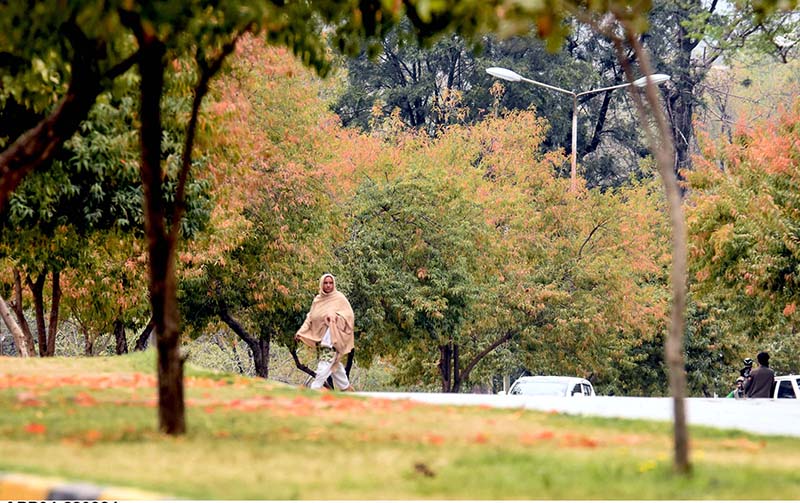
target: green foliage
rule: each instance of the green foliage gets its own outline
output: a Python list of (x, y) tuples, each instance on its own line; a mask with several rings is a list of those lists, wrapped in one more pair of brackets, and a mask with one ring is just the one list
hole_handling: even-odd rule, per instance
[(424, 359), (437, 358), (437, 347), (458, 338), (478, 290), (475, 274), (476, 265), (481, 253), (481, 224), (478, 209), (445, 184), (422, 173), (413, 173), (384, 184), (367, 181), (360, 187), (354, 202), (353, 222), (348, 242), (337, 251), (351, 286), (350, 302), (358, 312), (359, 346), (370, 360), (374, 354), (415, 354)]

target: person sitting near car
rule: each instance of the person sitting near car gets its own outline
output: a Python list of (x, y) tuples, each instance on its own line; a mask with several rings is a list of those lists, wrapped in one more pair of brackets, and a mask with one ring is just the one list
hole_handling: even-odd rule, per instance
[(775, 373), (769, 366), (769, 354), (766, 352), (760, 352), (757, 356), (757, 360), (759, 364), (758, 368), (750, 372), (750, 377), (744, 384), (745, 393), (748, 398), (771, 398), (773, 395)]
[(745, 397), (744, 387), (744, 383), (745, 379), (740, 375), (736, 380), (735, 389), (730, 392), (725, 398), (735, 398), (737, 399)]

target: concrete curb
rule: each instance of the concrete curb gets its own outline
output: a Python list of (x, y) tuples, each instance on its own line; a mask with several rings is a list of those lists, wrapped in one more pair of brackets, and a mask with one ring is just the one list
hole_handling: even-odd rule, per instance
[(134, 489), (108, 486), (98, 486), (91, 484), (67, 481), (57, 478), (0, 472), (0, 500), (112, 500), (116, 501), (125, 500), (174, 500), (174, 498), (159, 494)]

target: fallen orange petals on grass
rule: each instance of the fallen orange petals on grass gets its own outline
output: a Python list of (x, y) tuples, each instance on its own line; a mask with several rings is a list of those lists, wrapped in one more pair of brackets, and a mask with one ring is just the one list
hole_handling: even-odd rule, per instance
[(88, 407), (97, 405), (97, 400), (92, 396), (85, 392), (80, 392), (72, 399), (76, 404), (83, 407)]
[(540, 432), (532, 433), (524, 433), (519, 436), (519, 441), (524, 445), (531, 445), (539, 442), (553, 439), (555, 435), (552, 431), (545, 430)]
[(20, 405), (28, 407), (38, 407), (44, 405), (44, 401), (43, 403), (34, 392), (22, 392), (17, 394), (17, 401)]
[(568, 447), (582, 448), (586, 448), (593, 449), (599, 446), (599, 442), (592, 438), (588, 437), (584, 435), (565, 434), (562, 440), (561, 445)]
[(92, 445), (98, 441), (102, 439), (103, 435), (100, 431), (93, 429), (86, 431), (82, 438), (82, 442), (86, 445)]
[(445, 440), (443, 436), (434, 434), (430, 434), (425, 437), (425, 440), (428, 444), (438, 446), (443, 444)]
[(473, 441), (474, 443), (483, 444), (487, 443), (489, 440), (488, 436), (483, 433), (479, 433), (473, 437)]
[(0, 389), (28, 389), (47, 390), (55, 388), (73, 386), (94, 389), (125, 388), (138, 388), (142, 387), (153, 388), (156, 384), (156, 377), (148, 375), (134, 373), (132, 374), (90, 374), (63, 376), (21, 375), (4, 374), (0, 380)]
[(25, 425), (24, 429), (27, 433), (36, 434), (44, 434), (48, 428), (44, 424), (38, 423), (30, 423)]

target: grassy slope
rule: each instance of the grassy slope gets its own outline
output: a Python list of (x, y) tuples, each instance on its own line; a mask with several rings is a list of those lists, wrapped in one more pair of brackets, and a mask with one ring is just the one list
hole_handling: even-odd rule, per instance
[(370, 399), (335, 393), (317, 393), (264, 381), (187, 369), (188, 435), (178, 439), (157, 434), (152, 352), (121, 357), (29, 359), (0, 358), (0, 470), (65, 477), (98, 483), (128, 486), (193, 499), (800, 499), (800, 439), (762, 436), (707, 429), (692, 429), (694, 476), (687, 480), (670, 474), (671, 429), (669, 424), (570, 417), (531, 411), (444, 407)]

